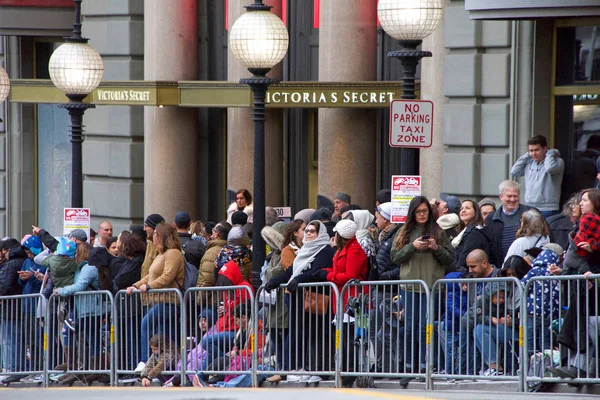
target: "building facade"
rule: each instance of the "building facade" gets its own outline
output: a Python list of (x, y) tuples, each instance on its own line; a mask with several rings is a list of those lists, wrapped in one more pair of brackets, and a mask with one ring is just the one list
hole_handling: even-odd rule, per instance
[[(448, 1), (440, 27), (422, 45), (434, 55), (420, 64), (421, 97), (435, 102), (434, 146), (420, 151), (393, 149), (388, 146), (388, 111), (384, 104), (373, 105), (351, 97), (346, 105), (319, 102), (319, 94), (343, 93), (349, 87), (362, 92), (400, 94), (402, 71), (399, 62), (385, 56), (398, 45), (377, 26), (376, 0), (267, 0), (290, 30), (290, 46), (285, 60), (268, 75), (298, 85), (273, 89), (266, 130), (267, 205), (292, 207), (293, 211), (317, 204), (317, 195), (331, 198), (338, 190), (352, 194), (353, 202), (371, 208), (377, 190), (388, 187), (392, 174), (422, 174), (424, 194), (433, 198), (443, 191), (465, 197), (496, 196), (498, 184), (508, 177), (511, 164), (526, 150), (529, 136), (544, 133), (569, 165), (598, 125), (599, 65), (594, 52), (599, 46), (600, 8), (593, 0), (561, 1)], [(178, 87), (178, 100), (159, 105), (162, 86), (149, 106), (105, 101), (96, 92), (97, 107), (84, 115), (84, 206), (91, 208), (95, 224), (104, 219), (112, 221), (116, 232), (156, 211), (169, 219), (184, 208), (195, 218), (221, 220), (237, 188), (252, 188), (253, 127), (247, 101), (236, 82), (249, 75), (227, 50), (227, 28), (240, 16), (249, 0), (176, 0), (127, 0), (105, 2), (83, 1), (83, 33), (104, 59), (106, 85), (101, 89), (109, 93), (111, 80), (146, 89), (163, 81)], [(0, 0), (0, 34), (5, 67), (14, 83), (10, 102), (5, 103), (0, 161), (0, 234), (19, 236), (36, 223), (56, 232), (62, 231), (62, 208), (70, 205), (70, 145), (68, 141), (68, 114), (55, 103), (62, 101), (44, 79), (48, 79), (47, 63), (53, 50), (70, 31), (73, 18), (71, 1), (22, 1)], [(244, 106), (231, 106), (232, 92), (238, 93)], [(30, 12), (26, 22), (15, 17)]]

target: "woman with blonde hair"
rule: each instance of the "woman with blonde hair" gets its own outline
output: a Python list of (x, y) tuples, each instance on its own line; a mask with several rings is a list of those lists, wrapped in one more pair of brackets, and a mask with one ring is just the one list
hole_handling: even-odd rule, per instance
[[(185, 266), (180, 241), (174, 226), (161, 222), (156, 227), (153, 234), (153, 243), (159, 253), (150, 267), (148, 274), (139, 281), (127, 288), (127, 294), (131, 294), (135, 290), (145, 293), (152, 289), (178, 289), (184, 282), (184, 272)], [(141, 338), (142, 348), (140, 360), (135, 372), (143, 370), (148, 359), (149, 338), (158, 333), (165, 335), (176, 341), (178, 334), (179, 301), (177, 296), (170, 294), (148, 294), (148, 311), (142, 320), (141, 331)]]
[(534, 208), (523, 213), (521, 217), (521, 224), (516, 234), (516, 239), (509, 248), (505, 257), (504, 262), (511, 256), (516, 255), (523, 257), (525, 256), (525, 250), (526, 250), (536, 247), (540, 248), (550, 242), (550, 229), (547, 223), (541, 213)]

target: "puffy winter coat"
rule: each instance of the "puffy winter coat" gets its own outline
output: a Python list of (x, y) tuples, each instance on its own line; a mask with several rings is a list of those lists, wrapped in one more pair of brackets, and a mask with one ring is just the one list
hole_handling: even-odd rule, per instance
[[(225, 311), (223, 315), (216, 323), (217, 328), (219, 332), (236, 331), (234, 330), (240, 329), (235, 320), (235, 309), (241, 304), (249, 302), (250, 298), (254, 293), (251, 285), (243, 279), (240, 269), (234, 261), (228, 261), (219, 271), (219, 275), (222, 275), (232, 282), (235, 287), (240, 287), (240, 289), (234, 290), (222, 290), (222, 300)], [(245, 289), (241, 287), (250, 288), (250, 293)]]
[[(355, 237), (353, 237), (344, 247), (342, 250), (338, 250), (334, 256), (333, 261), (333, 268), (328, 270), (327, 281), (333, 282), (341, 293), (345, 284), (352, 280), (366, 281), (368, 269), (368, 261), (365, 253)], [(349, 296), (356, 297), (362, 292), (358, 286), (354, 286), (345, 292), (344, 299), (343, 309), (345, 309), (347, 302)]]
[(399, 280), (399, 266), (391, 261), (391, 250), (393, 246), (393, 241), (396, 234), (400, 228), (398, 225), (394, 225), (390, 231), (382, 232), (382, 236), (380, 236), (380, 241), (376, 256), (377, 265), (379, 277), (380, 280)]

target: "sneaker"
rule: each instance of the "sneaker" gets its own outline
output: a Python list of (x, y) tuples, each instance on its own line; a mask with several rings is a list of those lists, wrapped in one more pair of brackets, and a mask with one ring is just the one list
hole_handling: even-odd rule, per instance
[(167, 382), (169, 383), (165, 383), (162, 387), (174, 387), (173, 382)]
[(482, 376), (490, 377), (493, 376), (499, 376), (503, 375), (503, 372), (498, 370), (494, 368), (489, 368), (483, 372)]
[(73, 332), (77, 331), (76, 330), (76, 324), (74, 320), (70, 318), (66, 320), (65, 319), (64, 323), (67, 328)]
[(303, 375), (300, 373), (305, 372), (307, 372), (303, 369), (298, 369), (300, 370), (295, 370), (289, 371), (293, 373), (289, 375), (287, 375), (286, 380), (288, 382), (300, 382), (302, 378)]
[(307, 382), (310, 384), (313, 383), (317, 383), (323, 380), (322, 379), (322, 378), (318, 376), (314, 375), (312, 376), (310, 376)]
[(195, 387), (208, 387), (209, 385), (197, 375), (194, 375), (192, 379), (192, 385)]
[(134, 373), (141, 373), (144, 369), (147, 363), (140, 361), (134, 371)]
[(57, 373), (59, 374), (53, 374), (49, 375), (49, 380), (50, 380), (54, 382), (58, 382), (60, 379), (61, 378), (67, 374)]
[(579, 377), (584, 378), (588, 377), (586, 371), (579, 369), (575, 367), (546, 367), (553, 375), (563, 378), (568, 379), (575, 379)]
[(120, 385), (121, 384), (127, 384), (136, 383), (139, 381), (139, 377), (137, 377), (130, 375), (126, 375), (117, 380)]
[(21, 382), (28, 383), (39, 383), (43, 382), (43, 375), (36, 375), (34, 374), (21, 379)]
[(12, 383), (19, 382), (21, 378), (18, 376), (9, 376), (8, 378), (3, 380), (2, 383), (4, 385), (8, 385)]

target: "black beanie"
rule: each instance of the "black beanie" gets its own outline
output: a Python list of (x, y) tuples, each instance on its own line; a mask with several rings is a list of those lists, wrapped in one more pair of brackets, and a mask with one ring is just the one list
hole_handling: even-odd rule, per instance
[(144, 223), (146, 225), (154, 229), (156, 228), (157, 224), (158, 224), (165, 221), (165, 219), (159, 214), (150, 214), (146, 219)]
[(232, 225), (246, 225), (248, 220), (248, 216), (245, 212), (241, 211), (235, 211), (232, 215), (231, 219)]
[(88, 258), (88, 264), (94, 266), (109, 266), (109, 254), (106, 248), (102, 247), (96, 247), (91, 249)]

